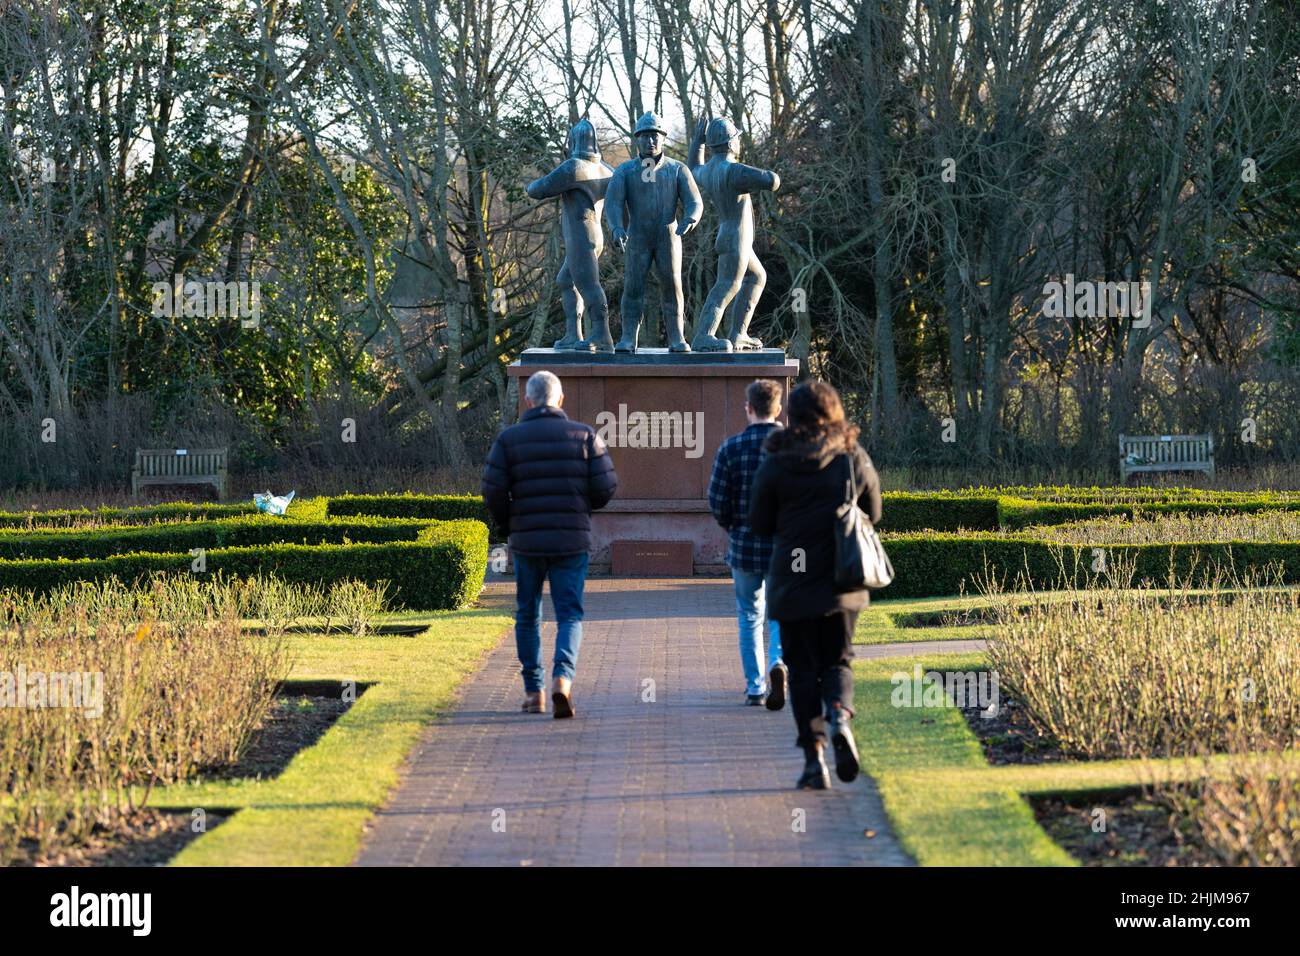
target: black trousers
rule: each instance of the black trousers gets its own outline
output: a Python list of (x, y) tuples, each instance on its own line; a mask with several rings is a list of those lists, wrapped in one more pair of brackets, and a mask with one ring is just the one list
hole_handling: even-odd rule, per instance
[(783, 658), (789, 672), (791, 704), (798, 732), (797, 745), (807, 747), (827, 739), (826, 719), (837, 703), (852, 715), (853, 709), (852, 641), (858, 615), (857, 611), (842, 610), (823, 617), (779, 621)]

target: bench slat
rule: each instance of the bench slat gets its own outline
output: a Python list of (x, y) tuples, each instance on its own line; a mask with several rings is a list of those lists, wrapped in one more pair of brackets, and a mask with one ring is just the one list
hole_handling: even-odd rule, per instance
[(138, 496), (142, 487), (155, 484), (211, 484), (216, 487), (219, 499), (225, 497), (226, 464), (228, 448), (186, 449), (186, 454), (177, 454), (177, 448), (166, 449), (137, 449), (132, 474), (133, 495)]

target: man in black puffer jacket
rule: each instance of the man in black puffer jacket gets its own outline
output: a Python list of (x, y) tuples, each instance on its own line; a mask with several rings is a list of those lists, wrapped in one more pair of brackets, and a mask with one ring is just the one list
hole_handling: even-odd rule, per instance
[(530, 377), (524, 393), (528, 409), (517, 424), (501, 432), (489, 452), (481, 486), (482, 498), (499, 527), (507, 530), (514, 559), (517, 597), (516, 642), (526, 694), (522, 709), (532, 714), (545, 712), (539, 629), (543, 586), (548, 578), (557, 625), (557, 640), (552, 672), (552, 696), (555, 718), (573, 717), (572, 685), (581, 639), (583, 597), (591, 536), (591, 512), (606, 505), (614, 496), (618, 480), (604, 443), (588, 425), (570, 420), (561, 409), (563, 395), (558, 377), (543, 370)]

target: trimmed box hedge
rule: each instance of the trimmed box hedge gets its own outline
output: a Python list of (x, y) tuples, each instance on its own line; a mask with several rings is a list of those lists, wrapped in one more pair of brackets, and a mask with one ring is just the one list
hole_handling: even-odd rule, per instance
[[(461, 608), (474, 600), (482, 589), (488, 551), (487, 527), (476, 521), (457, 521), (432, 524), (421, 529), (416, 540), (357, 543), (294, 544), (280, 543), (218, 548), (205, 551), (205, 573), (223, 572), (235, 576), (274, 575), (290, 582), (326, 585), (349, 579), (375, 584), (388, 582), (394, 606), (411, 609), (434, 610)], [(139, 552), (94, 558), (0, 560), (0, 587), (43, 593), (66, 583), (114, 577), (127, 583), (139, 582), (154, 574), (191, 574), (192, 555)]]
[(979, 497), (1010, 497), (1043, 502), (1135, 504), (1150, 503), (1202, 502), (1233, 503), (1271, 502), (1275, 504), (1300, 501), (1300, 491), (1271, 490), (1251, 491), (1229, 491), (1213, 489), (1171, 487), (1170, 488), (1110, 486), (1005, 486), (985, 487), (981, 486), (940, 493)]
[(1260, 493), (1252, 492), (1231, 492), (1212, 489), (1115, 485), (1109, 486), (1087, 486), (1007, 485), (1003, 486), (972, 486), (949, 493), (981, 497), (1002, 497), (1007, 496), (1033, 500), (1064, 502), (1120, 502), (1200, 500), (1228, 496), (1248, 496)]
[(489, 553), (489, 536), (487, 524), (480, 521), (468, 519), (436, 522), (421, 532), (417, 544), (435, 551), (439, 568), (432, 581), (419, 582), (423, 593), (430, 596), (425, 599), (436, 601), (427, 609), (451, 609), (465, 607), (477, 598), (483, 587)]
[(884, 536), (884, 544), (895, 571), (895, 583), (876, 593), (883, 598), (935, 597), (978, 592), (980, 583), (989, 572), (1008, 588), (1024, 573), (1036, 589), (1048, 590), (1071, 584), (1081, 587), (1099, 576), (1091, 571), (1094, 549), (1104, 550), (1110, 567), (1132, 560), (1136, 566), (1136, 581), (1148, 579), (1160, 585), (1168, 581), (1171, 569), (1178, 581), (1203, 572), (1211, 565), (1235, 568), (1238, 574), (1274, 565), (1280, 573), (1279, 583), (1300, 583), (1300, 542), (1234, 542), (1157, 544), (1063, 545), (1030, 537), (978, 534), (905, 534)]
[(426, 495), (407, 494), (355, 495), (351, 494), (331, 497), (327, 502), (326, 513), (329, 517), (368, 516), (395, 518), (419, 518), (437, 520), (452, 520), (469, 519), (490, 522), (490, 514), (479, 495)]
[[(144, 506), (61, 509), (42, 511), (0, 512), (0, 528), (39, 529), (69, 528), (74, 526), (139, 525), (167, 522), (204, 521), (263, 515), (250, 500), (244, 503), (174, 502)], [(297, 497), (291, 504), (288, 516), (289, 520), (319, 520), (326, 517), (327, 498), (321, 497)]]
[(37, 531), (0, 528), (0, 559), (79, 558), (98, 558), (127, 553), (176, 553), (198, 548), (212, 549), (293, 543), (304, 544), (380, 543), (394, 541), (415, 541), (429, 522), (411, 519), (354, 518), (349, 520), (295, 520), (255, 514), (221, 520), (139, 525), (117, 525), (89, 528), (44, 529)]
[(368, 516), (392, 518), (417, 518), (429, 520), (478, 520), (487, 525), (493, 540), (504, 540), (480, 495), (429, 495), (406, 493), (374, 495), (343, 495), (329, 498), (325, 513), (330, 517)]
[[(951, 531), (963, 529), (994, 530), (998, 528), (998, 503), (996, 497), (978, 498), (947, 492), (925, 493), (900, 492), (884, 494), (885, 517), (881, 527), (899, 531), (928, 529)], [(325, 512), (332, 517), (369, 515), (393, 518), (420, 518), (434, 520), (473, 518), (488, 523), (494, 541), (503, 539), (479, 495), (444, 495), (392, 494), (388, 495), (348, 495), (333, 497), (329, 501)]]
[[(1039, 486), (1008, 486), (937, 491), (885, 492), (883, 530), (895, 531), (1015, 530), (1034, 525), (1056, 524), (1110, 515), (1131, 517), (1135, 512), (1160, 513), (1300, 509), (1300, 492), (1235, 492), (1179, 488)], [(494, 541), (501, 538), (479, 495), (431, 495), (404, 493), (400, 494), (348, 494), (327, 498), (297, 499), (287, 520), (363, 517), (451, 520), (474, 519), (488, 524)], [(72, 509), (40, 512), (0, 512), (0, 528), (58, 528), (91, 521), (117, 525), (180, 521), (207, 521), (260, 515), (252, 504), (181, 503), (129, 508)]]
[(939, 532), (1017, 530), (1036, 525), (1053, 525), (1106, 516), (1134, 517), (1139, 514), (1166, 514), (1252, 512), (1266, 510), (1300, 510), (1300, 492), (1223, 492), (1191, 489), (1039, 487), (975, 488), (956, 491), (884, 493), (881, 530), (900, 532), (931, 530)]
[(944, 532), (955, 532), (961, 530), (999, 530), (999, 499), (995, 496), (970, 496), (955, 492), (885, 492), (882, 496), (882, 530), (899, 532), (929, 530)]
[(145, 507), (82, 509), (63, 509), (43, 511), (0, 512), (0, 528), (59, 528), (94, 522), (100, 524), (144, 524), (167, 521), (209, 520), (259, 515), (254, 504), (225, 504), (177, 502)]
[(1004, 530), (1017, 530), (1035, 525), (1057, 525), (1095, 518), (1117, 516), (1130, 519), (1140, 516), (1167, 514), (1245, 513), (1271, 510), (1300, 511), (1300, 500), (1263, 495), (1254, 497), (1210, 498), (1199, 500), (1151, 501), (1127, 503), (1111, 502), (1073, 502), (1039, 501), (1009, 497), (998, 498), (999, 521)]
[[(1300, 493), (1262, 493), (1214, 492), (1191, 489), (1080, 489), (1041, 487), (1014, 489), (965, 489), (954, 491), (884, 492), (881, 531), (900, 533), (928, 530), (938, 532), (1019, 530), (1030, 526), (1057, 524), (1110, 515), (1131, 517), (1136, 513), (1199, 513), (1277, 509), (1300, 510)], [(428, 494), (346, 495), (329, 499), (325, 513), (332, 517), (368, 516), (438, 520), (473, 518), (488, 523), (492, 540), (503, 540), (479, 495), (429, 495)]]

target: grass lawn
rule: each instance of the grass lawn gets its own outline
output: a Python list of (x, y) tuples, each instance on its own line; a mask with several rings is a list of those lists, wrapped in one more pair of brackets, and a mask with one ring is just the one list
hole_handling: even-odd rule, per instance
[[(982, 624), (919, 626), (907, 626), (907, 619), (923, 615), (955, 614), (989, 606), (995, 598), (983, 595), (917, 598), (873, 599), (867, 609), (859, 615), (854, 642), (858, 644), (883, 644), (928, 641), (957, 640), (986, 640), (993, 636), (994, 626)], [(1049, 602), (1071, 598), (1071, 593), (1063, 591), (1041, 591), (1024, 594), (1022, 600), (1027, 604), (1034, 601)]]
[[(915, 598), (873, 599), (867, 609), (859, 615), (854, 642), (860, 644), (884, 644), (940, 640), (986, 640), (994, 635), (993, 625), (980, 624), (920, 626), (907, 624), (909, 619), (921, 616), (952, 614), (987, 607), (995, 599), (987, 595)], [(1023, 602), (1061, 600), (1070, 596), (1065, 592), (1041, 591), (1023, 596)]]
[(1014, 787), (1005, 786), (985, 762), (979, 744), (956, 708), (893, 707), (890, 675), (900, 670), (910, 673), (914, 664), (946, 670), (969, 670), (982, 664), (982, 654), (956, 654), (927, 659), (903, 658), (856, 662), (854, 727), (864, 767), (877, 781), (889, 819), (903, 847), (922, 865), (1069, 865), (1072, 861), (1037, 825), (1030, 809)]
[(913, 613), (950, 611), (968, 605), (964, 602), (983, 599), (935, 598), (875, 600), (859, 615), (853, 643), (862, 644), (884, 644), (933, 640), (967, 640), (986, 639), (992, 635), (993, 627), (984, 625), (915, 627), (900, 625), (899, 619)]
[(173, 866), (350, 865), (360, 848), (365, 825), (398, 781), (400, 768), (426, 726), (453, 703), (457, 686), (471, 672), (512, 622), (512, 615), (492, 608), (391, 616), (384, 620), (427, 623), (429, 628), (416, 636), (375, 636), (359, 639), (350, 636), (292, 635), (288, 639), (295, 661), (291, 679), (327, 679), (371, 685), (315, 745), (299, 753), (277, 778), (180, 784), (154, 791), (148, 802), (151, 807), (179, 809), (236, 810), (235, 815), (195, 840), (173, 860)]
[[(907, 620), (916, 616), (950, 614), (986, 607), (995, 599), (982, 595), (916, 598), (873, 599), (867, 609), (859, 615), (854, 641), (858, 644), (884, 644), (940, 640), (984, 640), (993, 636), (994, 626), (984, 624), (917, 626), (907, 626)], [(1070, 596), (1065, 592), (1041, 591), (1023, 596), (1024, 602), (1061, 600)]]
[(1033, 765), (990, 766), (960, 711), (952, 707), (893, 707), (891, 674), (911, 671), (918, 662), (923, 670), (966, 671), (986, 666), (984, 654), (970, 653), (856, 661), (854, 725), (864, 769), (876, 779), (889, 820), (904, 848), (922, 865), (959, 866), (1005, 866), (1076, 865), (1076, 861), (1050, 839), (1038, 825), (1022, 794), (1061, 794), (1124, 789), (1168, 779), (1199, 777), (1204, 764), (1179, 758), (1064, 762)]

